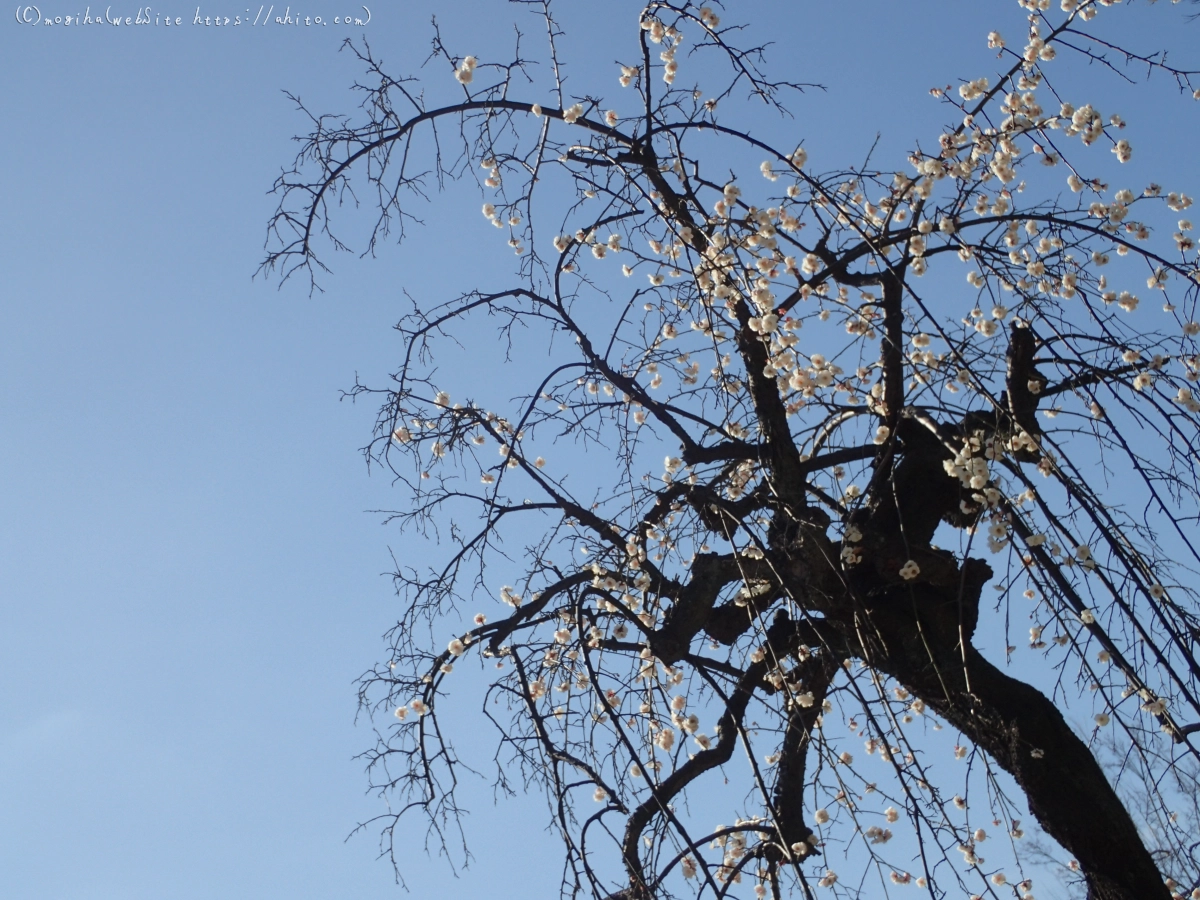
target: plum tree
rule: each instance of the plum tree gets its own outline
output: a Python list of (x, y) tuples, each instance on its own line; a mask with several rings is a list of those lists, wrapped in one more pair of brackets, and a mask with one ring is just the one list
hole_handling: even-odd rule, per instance
[[(399, 323), (404, 352), (366, 454), (395, 473), (404, 498), (400, 524), (439, 538), (437, 563), (403, 559), (394, 578), (404, 603), (387, 661), (363, 677), (362, 704), (393, 716), (369, 756), (376, 786), (400, 800), (383, 824), (385, 851), (393, 851), (405, 815), (422, 815), (443, 840), (455, 823), (461, 762), (444, 714), (467, 660), (485, 661), (482, 713), (497, 735), (498, 785), (538, 784), (565, 850), (564, 894), (602, 898), (876, 895), (913, 883), (940, 897), (1033, 896), (1020, 816), (1032, 816), (1092, 900), (1200, 895), (1194, 836), (1172, 814), (1196, 762), (1200, 709), (1195, 563), (1199, 269), (1184, 185), (1111, 186), (1136, 152), (1120, 115), (1102, 115), (1104, 77), (1145, 70), (1200, 100), (1193, 72), (1123, 48), (1099, 30), (1106, 17), (1146, 15), (1110, 0), (1020, 0), (1019, 35), (980, 34), (980, 72), (935, 93), (947, 125), (889, 164), (810, 165), (800, 125), (783, 147), (756, 124), (809, 85), (775, 77), (764, 48), (724, 20), (750, 10), (654, 0), (639, 13), (608, 87), (618, 98), (569, 93), (561, 79), (560, 30), (548, 3), (530, 4), (545, 22), (547, 67), (453, 54), (436, 30), (427, 86), (389, 76), (365, 44), (352, 47), (370, 74), (360, 118), (315, 117), (295, 166), (280, 177), (266, 268), (316, 278), (322, 239), (345, 250), (330, 222), (354, 184), (367, 184), (378, 212), (366, 249), (412, 227), (432, 185), (476, 181), (484, 214), (516, 254), (513, 271), (480, 271), (478, 289), (423, 302)], [(485, 372), (450, 361), (479, 319), (500, 337), (519, 396), (481, 405)], [(466, 228), (445, 238), (466, 267), (480, 242)], [(1094, 97), (1058, 85), (1088, 63)], [(1020, 618), (1029, 619), (1028, 650), (1009, 635)], [(466, 625), (457, 611), (483, 602), (490, 607)], [(1103, 744), (1120, 762), (1106, 773), (1096, 754)], [(1123, 803), (1132, 777), (1145, 802)]]

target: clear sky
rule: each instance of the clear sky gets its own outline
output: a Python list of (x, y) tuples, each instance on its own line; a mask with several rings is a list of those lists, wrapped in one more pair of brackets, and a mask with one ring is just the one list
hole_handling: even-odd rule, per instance
[[(153, 17), (181, 16), (181, 26), (22, 25), (25, 8), (6, 7), (0, 24), (0, 159), (5, 201), (0, 230), (0, 896), (17, 900), (399, 897), (372, 830), (344, 841), (357, 823), (383, 811), (352, 757), (372, 743), (369, 722), (355, 722), (354, 678), (379, 657), (396, 602), (385, 574), (407, 548), (370, 510), (401, 504), (355, 452), (368, 439), (375, 409), (338, 400), (356, 376), (380, 384), (400, 354), (392, 326), (404, 309), (402, 288), (432, 296), (445, 258), (434, 235), (417, 233), (409, 249), (385, 249), (375, 261), (343, 255), (312, 298), (303, 285), (254, 278), (273, 201), (266, 193), (307, 123), (280, 91), (297, 93), (316, 111), (351, 112), (358, 66), (338, 45), (344, 36), (364, 37), (399, 74), (420, 74), (435, 6), (423, 0), (372, 3), (366, 27), (335, 25), (332, 17), (365, 12), (340, 0), (309, 0), (289, 13), (324, 18), (326, 25), (195, 25), (196, 4), (155, 4)], [(757, 40), (775, 39), (777, 72), (831, 87), (795, 100), (796, 119), (762, 128), (804, 137), (814, 168), (860, 160), (879, 131), (883, 150), (902, 150), (943, 120), (927, 89), (993, 71), (985, 33), (998, 27), (1017, 35), (1024, 19), (1014, 0), (779, 0), (730, 5), (728, 18), (757, 18)], [(409, 884), (415, 896), (548, 897), (557, 883), (557, 846), (517, 804), (494, 810), (485, 789), (472, 809), (477, 866), (455, 883), (446, 864), (423, 856), (419, 831), (410, 834)], [(637, 4), (577, 1), (560, 10), (575, 91), (617, 95), (615, 60), (633, 46)], [(1165, 126), (1182, 133), (1169, 147), (1196, 147), (1197, 115), (1163, 81), (1122, 105), (1148, 173), (1195, 192), (1195, 168), (1149, 138)], [(514, 19), (525, 23), (533, 56), (540, 33), (525, 11), (496, 0), (457, 0), (436, 7), (452, 52), (507, 53)], [(1121, 29), (1146, 48), (1200, 39), (1200, 27), (1165, 3), (1130, 16)], [(43, 0), (41, 17), (104, 16), (104, 4)], [(546, 847), (546, 871), (517, 862), (512, 846), (541, 839)], [(254, 17), (259, 7), (201, 3), (200, 16)], [(454, 87), (443, 66), (427, 74), (449, 98)], [(138, 3), (113, 3), (107, 15), (137, 16)], [(469, 197), (462, 214), (480, 217)]]

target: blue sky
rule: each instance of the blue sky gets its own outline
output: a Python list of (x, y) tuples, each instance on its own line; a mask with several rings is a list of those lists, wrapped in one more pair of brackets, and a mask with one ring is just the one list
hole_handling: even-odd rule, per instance
[[(153, 13), (183, 17), (182, 27), (28, 27), (5, 15), (0, 31), (6, 211), (0, 226), (0, 645), (0, 895), (25, 900), (184, 900), (188, 898), (399, 896), (372, 832), (343, 841), (357, 823), (382, 811), (352, 757), (372, 743), (368, 722), (355, 722), (354, 679), (384, 651), (380, 636), (396, 615), (387, 573), (407, 546), (366, 510), (398, 505), (385, 478), (368, 473), (357, 450), (368, 438), (375, 410), (338, 399), (357, 377), (380, 384), (400, 353), (391, 327), (404, 309), (403, 288), (428, 294), (443, 287), (438, 267), (453, 265), (435, 231), (415, 234), (411, 247), (362, 261), (344, 254), (314, 297), (299, 285), (254, 278), (273, 201), (266, 193), (306, 123), (280, 91), (287, 88), (319, 111), (349, 112), (356, 101), (346, 89), (360, 73), (351, 55), (336, 52), (342, 36), (364, 36), (397, 73), (417, 74), (428, 50), (433, 4), (408, 0), (372, 6), (369, 26), (218, 28), (191, 25), (195, 5), (164, 4)], [(1022, 18), (1014, 2), (858, 0), (847, 5), (796, 1), (749, 3), (796, 78), (830, 85), (796, 100), (796, 120), (764, 123), (764, 130), (804, 137), (815, 167), (859, 160), (880, 131), (883, 150), (898, 150), (942, 121), (927, 88), (991, 71), (983, 37), (994, 26), (1018, 34)], [(542, 840), (551, 861), (558, 850), (519, 803), (493, 810), (486, 789), (473, 809), (478, 864), (456, 884), (442, 862), (425, 858), (416, 832), (407, 877), (415, 895), (508, 896), (496, 880), (513, 882), (512, 896), (549, 895), (558, 869), (518, 867), (512, 843)], [(579, 2), (561, 10), (574, 89), (616, 95), (615, 59), (634, 37), (636, 5)], [(484, 56), (508, 47), (511, 22), (529, 15), (498, 0), (461, 0), (437, 8), (452, 51)], [(1151, 135), (1162, 110), (1189, 114), (1177, 127), (1196, 136), (1195, 112), (1160, 82), (1120, 111)], [(1146, 46), (1182, 22), (1179, 10), (1162, 5), (1130, 17), (1129, 32)], [(1143, 138), (1147, 169), (1179, 171), (1186, 163)], [(314, 0), (297, 12), (332, 19), (346, 4)], [(46, 1), (42, 15), (81, 15), (87, 3)], [(239, 4), (204, 4), (202, 14), (245, 15)], [(446, 200), (478, 220), (477, 202), (458, 193)], [(429, 211), (431, 226), (461, 214), (454, 207)], [(431, 80), (450, 97), (450, 74), (437, 68)], [(113, 4), (111, 14), (136, 15), (137, 4)]]

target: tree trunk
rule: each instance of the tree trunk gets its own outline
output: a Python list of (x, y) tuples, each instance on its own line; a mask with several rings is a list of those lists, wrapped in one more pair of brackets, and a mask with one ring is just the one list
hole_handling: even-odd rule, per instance
[[(1030, 811), (1045, 831), (1079, 862), (1087, 884), (1089, 900), (1169, 900), (1170, 894), (1133, 821), (1089, 748), (1071, 729), (1055, 704), (1036, 689), (1000, 670), (969, 644), (975, 617), (957, 613), (964, 605), (976, 610), (978, 596), (948, 599), (946, 589), (923, 583), (889, 590), (884, 603), (873, 603), (869, 615), (883, 643), (867, 650), (869, 660), (901, 683), (958, 729), (1009, 773), (1026, 794)], [(964, 654), (960, 638), (968, 643)]]

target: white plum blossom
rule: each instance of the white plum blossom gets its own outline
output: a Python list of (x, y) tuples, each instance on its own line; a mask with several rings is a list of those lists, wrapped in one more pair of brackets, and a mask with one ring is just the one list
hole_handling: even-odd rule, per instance
[(477, 61), (474, 56), (467, 56), (461, 62), (455, 72), (455, 77), (461, 84), (465, 85), (470, 84), (473, 79)]

